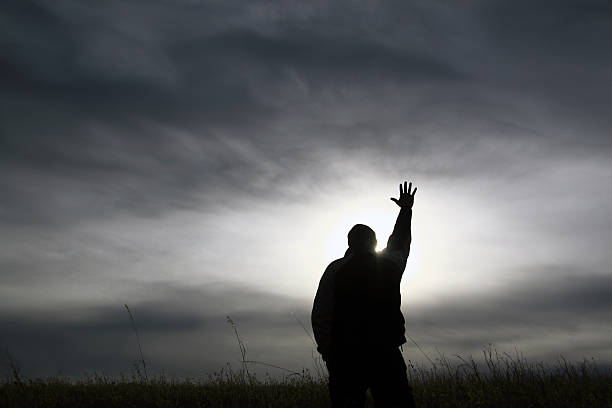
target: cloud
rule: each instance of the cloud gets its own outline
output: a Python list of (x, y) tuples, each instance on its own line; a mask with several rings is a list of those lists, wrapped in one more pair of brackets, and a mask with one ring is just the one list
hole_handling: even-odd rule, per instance
[[(220, 370), (228, 361), (235, 365), (238, 355), (233, 329), (226, 321), (227, 314), (236, 322), (239, 333), (246, 345), (249, 358), (293, 369), (312, 368), (312, 343), (298, 321), (309, 327), (310, 303), (247, 287), (218, 284), (189, 287), (170, 282), (157, 282), (135, 286), (134, 290), (148, 293), (145, 298), (126, 299), (134, 316), (150, 371), (182, 376), (200, 376)], [(435, 353), (435, 348), (450, 355), (474, 353), (475, 358), (491, 342), (501, 350), (511, 352), (515, 346), (531, 359), (553, 362), (561, 354), (571, 359), (594, 356), (602, 365), (612, 357), (607, 340), (610, 334), (606, 324), (612, 312), (610, 275), (588, 274), (578, 277), (561, 273), (559, 277), (542, 279), (525, 286), (521, 281), (504, 291), (484, 295), (462, 295), (404, 310), (408, 335), (428, 353)], [(24, 374), (32, 377), (58, 373), (76, 376), (87, 370), (116, 375), (129, 372), (138, 355), (136, 341), (128, 314), (121, 303), (95, 303), (57, 305), (31, 313), (4, 313), (0, 320), (3, 331), (3, 346), (20, 364)], [(420, 361), (422, 357), (410, 340), (404, 350), (408, 359)]]
[(610, 274), (594, 273), (586, 271), (577, 274), (562, 267), (531, 267), (531, 272), (540, 278), (521, 279), (491, 293), (474, 295), (462, 294), (444, 299), (433, 299), (426, 304), (405, 310), (407, 332), (427, 349), (432, 350), (437, 347), (449, 353), (455, 353), (454, 347), (477, 354), (489, 342), (504, 348), (516, 347), (533, 358), (553, 359), (560, 354), (570, 358), (597, 357), (604, 362), (608, 361), (612, 351), (605, 344), (605, 340), (610, 334), (606, 324), (612, 312), (611, 288), (612, 278)]
[[(558, 107), (546, 105), (558, 98), (557, 89), (564, 88), (571, 99), (581, 91), (564, 80), (565, 66), (556, 66), (553, 74), (543, 71), (547, 57), (519, 58), (511, 63), (525, 70), (480, 63), (481, 58), (507, 58), (503, 40), (522, 35), (520, 43), (542, 48), (548, 43), (528, 42), (527, 35), (537, 38), (537, 17), (524, 17), (520, 8), (496, 3), (485, 6), (475, 3), (477, 14), (458, 12), (448, 5), (398, 4), (369, 7), (317, 4), (307, 7), (288, 8), (263, 2), (235, 8), (217, 4), (156, 2), (126, 5), (111, 2), (94, 11), (72, 2), (54, 3), (35, 2), (4, 6), (7, 37), (2, 42), (7, 51), (2, 63), (5, 74), (1, 145), (4, 173), (0, 182), (6, 201), (0, 214), (7, 223), (65, 223), (76, 217), (102, 217), (125, 211), (154, 216), (170, 208), (190, 208), (206, 200), (220, 202), (230, 195), (226, 186), (240, 184), (254, 197), (282, 195), (282, 186), (307, 178), (318, 184), (335, 172), (332, 163), (340, 160), (367, 161), (365, 172), (380, 166), (387, 172), (408, 156), (411, 160), (408, 170), (438, 176), (473, 174), (490, 167), (503, 174), (532, 164), (545, 155), (574, 154), (587, 148), (587, 154), (598, 154), (607, 145), (608, 115), (593, 116), (606, 102), (607, 94), (597, 91), (588, 111), (571, 102), (569, 106), (577, 123), (548, 124), (565, 118)], [(508, 25), (491, 23), (509, 15), (528, 24), (529, 29), (511, 31)], [(507, 75), (519, 75), (518, 80), (536, 81), (535, 88), (508, 89)], [(554, 22), (562, 19), (574, 6), (569, 4), (554, 13)], [(577, 41), (562, 49), (568, 54), (582, 49)], [(581, 66), (585, 75), (595, 63), (583, 58)], [(603, 20), (582, 7), (584, 18)], [(397, 15), (402, 13), (410, 24), (398, 24)], [(473, 44), (475, 56), (461, 55)], [(512, 52), (529, 53), (521, 46)], [(599, 49), (594, 42), (592, 56)]]
[[(239, 355), (233, 330), (225, 320), (229, 314), (237, 324), (239, 332), (247, 345), (250, 358), (256, 360), (263, 356), (269, 358), (268, 363), (293, 367), (309, 361), (312, 347), (308, 345), (309, 339), (292, 315), (294, 313), (307, 324), (304, 305), (295, 300), (245, 287), (229, 287), (223, 284), (188, 287), (167, 281), (141, 285), (131, 284), (136, 292), (145, 291), (148, 298), (142, 300), (124, 299), (134, 316), (147, 363), (152, 371), (184, 376), (205, 375), (221, 369), (228, 362), (234, 364)], [(121, 303), (112, 304), (95, 302), (57, 304), (41, 309), (24, 313), (19, 311), (5, 312), (1, 318), (2, 336), (2, 348), (10, 353), (20, 364), (24, 375), (34, 377), (60, 373), (77, 377), (85, 371), (103, 372), (113, 375), (130, 372), (133, 362), (139, 358), (135, 335), (127, 312)]]
[[(141, 330), (160, 367), (187, 374), (217, 368), (230, 354), (233, 340), (224, 319), (230, 309), (263, 360), (287, 364), (311, 359), (307, 340), (286, 314), (291, 309), (306, 311), (305, 301), (277, 295), (285, 284), (309, 291), (320, 264), (311, 248), (322, 239), (318, 224), (346, 211), (346, 201), (386, 192), (380, 185), (409, 176), (418, 184), (423, 206), (415, 220), (415, 275), (424, 295), (407, 314), (409, 324), (427, 345), (469, 350), (489, 341), (507, 343), (525, 338), (531, 350), (545, 350), (545, 333), (556, 332), (559, 347), (570, 347), (573, 334), (577, 350), (607, 350), (600, 327), (609, 310), (604, 272), (610, 260), (606, 245), (610, 238), (609, 192), (604, 188), (610, 175), (610, 96), (610, 7), (603, 1), (524, 2), (474, 1), (460, 7), (448, 2), (292, 2), (280, 4), (264, 1), (237, 3), (188, 1), (106, 2), (95, 9), (73, 1), (34, 1), (0, 5), (0, 87), (0, 231), (4, 318), (11, 348), (31, 373), (90, 369), (127, 370), (135, 355), (129, 324), (121, 305), (129, 292)], [(528, 279), (493, 296), (453, 297), (431, 306), (425, 296), (448, 294), (453, 288), (507, 280), (506, 271), (524, 277), (531, 273), (520, 266), (556, 263), (570, 268), (569, 277), (546, 280)], [(231, 288), (208, 287), (184, 288), (181, 283), (140, 286), (129, 279), (211, 282), (221, 276)], [(275, 279), (273, 294), (248, 286), (286, 270), (297, 259), (294, 276)], [(232, 286), (248, 270), (244, 286)], [(184, 345), (170, 352), (167, 343)], [(50, 313), (40, 315), (45, 300)], [(269, 344), (284, 352), (275, 356)]]

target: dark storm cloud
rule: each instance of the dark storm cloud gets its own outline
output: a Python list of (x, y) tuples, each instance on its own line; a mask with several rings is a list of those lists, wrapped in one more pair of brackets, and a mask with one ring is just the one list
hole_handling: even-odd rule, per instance
[(612, 60), (610, 53), (600, 53), (612, 31), (608, 23), (612, 17), (612, 8), (608, 0), (594, 0), (580, 1), (570, 0), (554, 1), (546, 0), (535, 2), (520, 0), (513, 2), (485, 2), (482, 11), (482, 16), (491, 32), (493, 41), (499, 41), (514, 53), (533, 54), (541, 50), (546, 50), (549, 56), (555, 58), (564, 57), (579, 58), (589, 61), (598, 61), (609, 64)]
[(572, 117), (587, 133), (574, 136), (592, 152), (603, 147), (609, 152), (610, 140), (606, 135), (612, 126), (610, 116), (606, 113), (611, 102), (612, 76), (612, 54), (604, 51), (612, 38), (612, 6), (609, 1), (601, 0), (577, 1), (546, 1), (535, 2), (522, 1), (510, 2), (487, 2), (481, 11), (480, 17), (486, 28), (488, 46), (501, 51), (493, 53), (482, 68), (481, 75), (491, 80), (501, 81), (530, 90), (533, 97), (546, 99), (553, 109)]
[[(281, 174), (295, 173), (288, 163), (302, 160), (300, 149), (279, 147), (286, 135), (269, 131), (269, 123), (282, 113), (280, 107), (261, 99), (261, 90), (277, 95), (294, 70), (307, 87), (334, 88), (336, 80), (352, 86), (364, 82), (370, 87), (377, 77), (412, 80), (427, 78), (455, 79), (462, 76), (445, 63), (416, 50), (393, 49), (366, 36), (352, 37), (350, 25), (342, 35), (283, 27), (273, 34), (263, 34), (250, 27), (229, 27), (216, 33), (205, 31), (209, 7), (179, 8), (183, 13), (173, 16), (193, 31), (157, 40), (155, 35), (137, 34), (145, 23), (136, 15), (122, 16), (137, 33), (124, 32), (106, 8), (95, 13), (75, 5), (75, 11), (49, 3), (8, 4), (2, 18), (7, 22), (3, 46), (3, 85), (2, 152), (5, 174), (1, 183), (6, 197), (2, 214), (5, 221), (32, 222), (83, 216), (104, 216), (109, 211), (127, 207), (145, 214), (169, 207), (189, 206), (201, 198), (193, 197), (194, 191), (206, 191), (209, 196), (220, 193), (214, 187), (243, 182), (249, 187), (256, 178), (280, 178)], [(229, 134), (253, 152), (254, 160), (219, 141)], [(164, 5), (142, 5), (145, 16), (159, 22)], [(95, 52), (112, 50), (102, 58)], [(103, 46), (91, 38), (104, 38)], [(44, 206), (40, 205), (40, 196), (46, 197)], [(73, 199), (64, 204), (66, 195)]]
[[(219, 17), (206, 7), (176, 7), (184, 13), (179, 16), (180, 22), (192, 30), (189, 34), (169, 33), (168, 37), (158, 40), (157, 35), (139, 36), (121, 32), (115, 16), (102, 12), (96, 14), (75, 6), (82, 14), (61, 15), (63, 8), (49, 4), (43, 5), (26, 4), (9, 6), (5, 18), (9, 22), (8, 35), (3, 44), (6, 49), (4, 81), (8, 90), (29, 92), (50, 102), (66, 104), (77, 113), (118, 121), (148, 115), (162, 120), (172, 120), (188, 127), (197, 119), (231, 121), (237, 118), (243, 122), (250, 113), (270, 115), (252, 93), (253, 82), (261, 82), (261, 88), (273, 88), (286, 79), (289, 69), (305, 75), (304, 80), (313, 83), (344, 80), (353, 87), (365, 79), (370, 84), (378, 78), (400, 79), (457, 79), (463, 76), (448, 64), (415, 48), (392, 48), (348, 25), (341, 30), (317, 30), (280, 25), (273, 33), (261, 33), (253, 27), (230, 25), (224, 30), (209, 31), (205, 28), (210, 19)], [(96, 44), (91, 41), (92, 31), (101, 30), (110, 47), (120, 54), (109, 54), (106, 61), (95, 56)], [(137, 70), (126, 72), (132, 62), (142, 56), (151, 58), (150, 65)], [(157, 7), (143, 4), (141, 12), (148, 10), (153, 22), (162, 18)], [(167, 80), (153, 75), (161, 60), (167, 67)], [(127, 17), (129, 23), (141, 28), (144, 23), (137, 15)], [(121, 55), (122, 48), (135, 48), (138, 52), (133, 55)], [(87, 26), (80, 22), (80, 18), (93, 23)], [(110, 64), (109, 69), (102, 69), (98, 64)]]
[[(467, 349), (477, 349), (489, 343), (506, 343), (520, 345), (535, 340), (545, 343), (560, 333), (577, 334), (599, 328), (590, 344), (607, 350), (605, 340), (610, 333), (605, 324), (612, 316), (612, 275), (583, 271), (579, 274), (570, 274), (568, 268), (560, 266), (550, 267), (531, 268), (534, 275), (548, 274), (548, 278), (534, 278), (528, 282), (518, 282), (502, 291), (472, 297), (463, 295), (444, 300), (432, 299), (432, 304), (415, 310), (405, 310), (407, 332), (419, 339), (428, 347), (440, 346), (448, 350), (450, 345)], [(577, 350), (588, 345), (576, 343), (573, 347)], [(555, 271), (558, 277), (547, 273)], [(546, 350), (537, 350), (541, 353)]]
[[(187, 287), (167, 282), (140, 285), (138, 289), (147, 292), (150, 300), (128, 302), (136, 323), (149, 366), (156, 372), (164, 371), (172, 375), (204, 375), (220, 369), (228, 362), (234, 363), (238, 355), (234, 331), (227, 321), (227, 315), (231, 316), (249, 348), (249, 356), (253, 359), (271, 351), (266, 348), (271, 344), (276, 346), (277, 354), (270, 354), (268, 363), (296, 365), (306, 361), (302, 358), (310, 353), (309, 339), (292, 314), (308, 325), (307, 307), (302, 301), (244, 287), (229, 287), (225, 285), (214, 285)], [(128, 373), (138, 356), (136, 340), (128, 313), (122, 304), (90, 304), (76, 303), (55, 306), (33, 312), (4, 311), (0, 320), (1, 350), (10, 354), (20, 365), (24, 375), (30, 376), (49, 375), (59, 373), (78, 376), (85, 371), (105, 372), (111, 374)]]
[[(392, 152), (447, 152), (458, 160), (452, 173), (468, 172), (474, 157), (460, 158), (466, 144), (476, 146), (490, 133), (507, 140), (522, 135), (532, 143), (533, 135), (545, 130), (515, 107), (521, 104), (520, 94), (504, 105), (494, 102), (496, 87), (524, 85), (525, 91), (537, 91), (553, 100), (572, 74), (591, 79), (587, 87), (597, 93), (588, 95), (569, 83), (567, 99), (583, 96), (577, 101), (568, 101), (570, 111), (606, 131), (609, 127), (607, 116), (601, 114), (610, 94), (597, 91), (592, 83), (610, 79), (606, 70), (592, 71), (610, 63), (605, 50), (609, 13), (592, 13), (592, 7), (607, 7), (595, 2), (591, 8), (567, 2), (555, 7), (546, 2), (534, 7), (537, 13), (525, 13), (523, 5), (473, 2), (470, 13), (447, 4), (434, 5), (398, 3), (358, 5), (316, 3), (309, 7), (285, 7), (264, 2), (235, 7), (214, 3), (148, 2), (108, 3), (95, 9), (71, 2), (22, 2), (3, 5), (1, 151), (4, 173), (0, 184), (5, 198), (1, 215), (5, 222), (64, 222), (75, 217), (102, 217), (122, 209), (151, 215), (168, 208), (192, 207), (203, 200), (202, 196), (223, 198), (229, 184), (245, 183), (245, 193), (261, 197), (282, 194), (272, 186), (293, 181), (306, 170), (317, 183), (329, 172), (314, 153), (327, 150), (330, 155), (366, 152), (393, 162), (397, 159)], [(601, 131), (581, 134), (579, 144), (571, 137), (545, 135), (559, 140), (561, 148), (546, 142), (546, 150), (608, 145)], [(426, 171), (445, 173), (445, 154), (415, 163)], [(570, 33), (561, 33), (564, 45), (545, 53), (564, 20), (572, 23)], [(234, 137), (243, 154), (219, 141)], [(554, 64), (577, 57), (581, 53), (581, 64)], [(262, 178), (269, 181), (264, 189), (250, 187)], [(580, 27), (594, 23), (597, 35)], [(500, 163), (499, 156), (475, 165)], [(574, 102), (589, 106), (588, 113), (578, 109)]]
[[(289, 298), (244, 287), (232, 287), (215, 285), (186, 287), (167, 282), (143, 285), (141, 289), (151, 294), (149, 300), (130, 303), (150, 367), (157, 372), (162, 370), (171, 375), (200, 375), (220, 369), (228, 360), (233, 363), (237, 354), (233, 329), (226, 321), (226, 316), (231, 315), (247, 348), (251, 359), (292, 368), (310, 367), (312, 344), (296, 318), (309, 328), (310, 301)], [(612, 313), (612, 276), (587, 274), (583, 277), (568, 276), (562, 272), (560, 277), (543, 279), (526, 287), (519, 282), (506, 291), (485, 296), (459, 296), (412, 310), (404, 310), (408, 335), (427, 351), (437, 348), (446, 353), (459, 354), (480, 350), (488, 344), (515, 345), (532, 357), (546, 356), (558, 333), (579, 333), (589, 327), (602, 327), (588, 339), (573, 338), (572, 353), (609, 352), (608, 334), (604, 328)], [(0, 320), (2, 347), (19, 362), (25, 375), (33, 376), (53, 374), (60, 371), (68, 375), (78, 375), (87, 369), (116, 374), (129, 371), (137, 356), (137, 348), (129, 316), (120, 303), (91, 305), (79, 304), (59, 306), (35, 313), (4, 312)], [(420, 358), (410, 341), (406, 346), (413, 360)], [(529, 343), (534, 340), (540, 341), (535, 345)]]

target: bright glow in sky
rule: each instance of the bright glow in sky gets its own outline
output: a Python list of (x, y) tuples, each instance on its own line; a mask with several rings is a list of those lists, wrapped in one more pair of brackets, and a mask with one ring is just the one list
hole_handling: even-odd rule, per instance
[(346, 213), (336, 222), (331, 225), (329, 229), (321, 234), (326, 237), (327, 244), (326, 245), (327, 255), (330, 259), (341, 258), (344, 254), (347, 248), (347, 233), (354, 224), (364, 224), (369, 226), (376, 232), (378, 243), (375, 250), (380, 251), (386, 247), (386, 239), (391, 233), (393, 229), (393, 221), (397, 214), (389, 210), (384, 210), (380, 208), (365, 208), (361, 211), (356, 211), (352, 212), (353, 206), (347, 208)]

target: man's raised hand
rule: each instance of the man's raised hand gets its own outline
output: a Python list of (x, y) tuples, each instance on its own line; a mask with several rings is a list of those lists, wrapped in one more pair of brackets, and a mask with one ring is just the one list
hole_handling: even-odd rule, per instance
[(411, 181), (409, 184), (405, 181), (402, 185), (400, 182), (399, 189), (400, 193), (399, 195), (399, 199), (391, 198), (396, 204), (402, 208), (406, 208), (411, 209), (413, 205), (414, 201), (414, 197), (417, 190), (416, 186), (411, 193), (412, 185)]

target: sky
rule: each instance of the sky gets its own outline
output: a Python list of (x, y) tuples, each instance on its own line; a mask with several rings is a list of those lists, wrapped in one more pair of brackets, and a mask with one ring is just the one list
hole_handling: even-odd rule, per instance
[[(370, 224), (385, 243), (398, 211), (391, 199), (404, 179), (418, 187), (413, 214), (413, 245), (401, 286), (403, 312), (410, 341), (403, 348), (404, 359), (427, 363), (415, 343), (429, 356), (479, 356), (490, 344), (502, 352), (521, 352), (529, 360), (553, 363), (562, 356), (574, 361), (592, 358), (603, 365), (612, 365), (612, 205), (612, 52), (612, 3), (600, 0), (334, 1), (256, 1), (142, 0), (93, 2), (88, 1), (4, 1), (0, 7), (0, 367), (7, 374), (14, 363), (25, 376), (131, 373), (140, 355), (125, 303), (133, 313), (149, 372), (196, 378), (221, 370), (229, 363), (238, 370), (240, 354), (228, 316), (232, 318), (247, 349), (247, 358), (294, 370), (313, 369), (317, 355), (309, 335), (312, 301), (325, 266), (345, 253), (347, 232), (354, 223)], [(288, 372), (254, 363), (251, 370), (278, 376)]]

